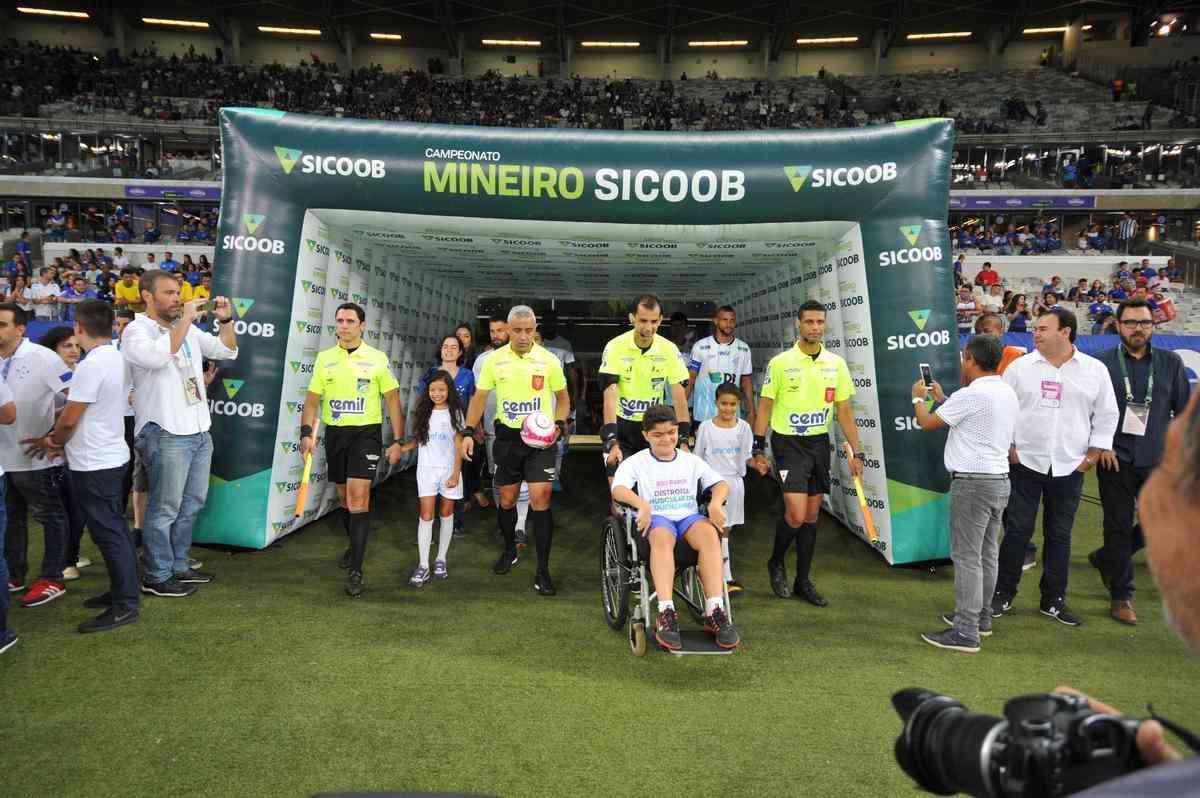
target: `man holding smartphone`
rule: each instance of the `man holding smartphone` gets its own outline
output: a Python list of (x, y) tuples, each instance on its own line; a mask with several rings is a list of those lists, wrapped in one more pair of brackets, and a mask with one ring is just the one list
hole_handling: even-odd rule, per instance
[(194, 325), (198, 303), (181, 301), (178, 283), (169, 272), (153, 269), (141, 276), (139, 285), (146, 312), (127, 325), (121, 337), (121, 349), (130, 367), (135, 413), (135, 446), (147, 466), (149, 500), (143, 527), (145, 570), (142, 579), (141, 592), (163, 597), (184, 597), (196, 591), (196, 585), (212, 582), (214, 577), (190, 567), (188, 559), (193, 523), (206, 502), (212, 453), (211, 424), (202, 360), (233, 360), (238, 354), (230, 300), (219, 295), (212, 301), (220, 335), (215, 336)]
[[(927, 431), (950, 427), (944, 454), (945, 467), (951, 474), (950, 540), (955, 580), (955, 611), (941, 616), (949, 628), (921, 635), (923, 640), (934, 647), (974, 653), (980, 650), (980, 637), (992, 635), (990, 600), (996, 583), (1003, 514), (1010, 494), (1008, 448), (1013, 438), (1018, 406), (1016, 394), (998, 375), (1003, 349), (1000, 338), (992, 335), (975, 335), (963, 351), (963, 386), (947, 398), (926, 364), (920, 364), (921, 377), (912, 387), (912, 401), (918, 424)], [(931, 412), (925, 403), (928, 396), (941, 406)]]

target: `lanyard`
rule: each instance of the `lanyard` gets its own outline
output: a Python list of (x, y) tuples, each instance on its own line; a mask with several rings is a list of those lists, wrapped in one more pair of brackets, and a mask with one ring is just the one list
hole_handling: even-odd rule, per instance
[[(1118, 347), (1118, 360), (1120, 368), (1124, 381), (1126, 389), (1126, 403), (1134, 403), (1134, 399), (1130, 380), (1125, 361), (1126, 355), (1124, 345)], [(1154, 370), (1152, 358), (1152, 352), (1148, 351), (1146, 356), (1150, 358), (1148, 383), (1144, 400), (1144, 403), (1147, 407), (1151, 405), (1154, 382)]]

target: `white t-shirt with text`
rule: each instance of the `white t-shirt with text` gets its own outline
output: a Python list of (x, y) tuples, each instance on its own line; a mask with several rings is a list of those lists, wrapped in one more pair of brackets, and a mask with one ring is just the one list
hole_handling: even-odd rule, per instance
[(723, 481), (722, 477), (710, 466), (694, 454), (677, 449), (671, 461), (660, 460), (647, 448), (623, 460), (614, 475), (613, 485), (632, 489), (636, 485), (638, 495), (650, 505), (652, 513), (672, 521), (678, 521), (698, 513), (697, 493)]

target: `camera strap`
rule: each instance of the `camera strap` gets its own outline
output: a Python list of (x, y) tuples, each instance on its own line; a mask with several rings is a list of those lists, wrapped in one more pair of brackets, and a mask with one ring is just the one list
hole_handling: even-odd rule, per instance
[(1195, 753), (1200, 754), (1200, 736), (1181, 726), (1157, 714), (1154, 709), (1152, 704), (1148, 704), (1147, 709), (1151, 718), (1159, 722), (1165, 728), (1171, 732), (1183, 742)]

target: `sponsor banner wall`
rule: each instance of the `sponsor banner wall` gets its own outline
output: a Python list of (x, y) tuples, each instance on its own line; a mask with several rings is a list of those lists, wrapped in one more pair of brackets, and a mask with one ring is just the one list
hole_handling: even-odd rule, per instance
[[(287, 502), (272, 502), (273, 481), (288, 474), (280, 439), (294, 427), (288, 402), (304, 401), (291, 364), (317, 334), (295, 325), (316, 309), (295, 297), (318, 272), (304, 253), (311, 238), (307, 210), (323, 224), (329, 245), (318, 349), (332, 344), (332, 289), (339, 288), (368, 308), (369, 343), (386, 349), (397, 368), (406, 410), (411, 415), (417, 380), (431, 361), (438, 337), (472, 315), (475, 297), (482, 291), (617, 298), (645, 288), (669, 297), (728, 298), (738, 308), (756, 359), (756, 383), (769, 356), (795, 339), (790, 323), (798, 298), (812, 296), (829, 307), (830, 348), (846, 356), (860, 385), (856, 406), (864, 446), (881, 461), (868, 471), (865, 487), (877, 495), (876, 524), (891, 534), (883, 554), (896, 563), (946, 555), (946, 481), (939, 464), (943, 437), (903, 429), (908, 408), (882, 386), (911, 385), (919, 362), (931, 362), (938, 374), (956, 374), (950, 262), (946, 220), (952, 125), (947, 119), (838, 131), (709, 134), (633, 132), (622, 134), (415, 125), (302, 116), (258, 109), (222, 109), (221, 126), (226, 163), (216, 274), (218, 292), (252, 302), (238, 320), (273, 324), (279, 334), (242, 336), (240, 357), (222, 376), (243, 381), (235, 399), (264, 406), (264, 413), (223, 416), (214, 427), (215, 452), (210, 510), (237, 507), (237, 524), (201, 522), (203, 527), (240, 545), (264, 545)], [(852, 524), (858, 506), (843, 493), (830, 498), (831, 509)], [(335, 270), (336, 251), (351, 253), (346, 273)], [(845, 462), (838, 459), (836, 478), (845, 478)]]

